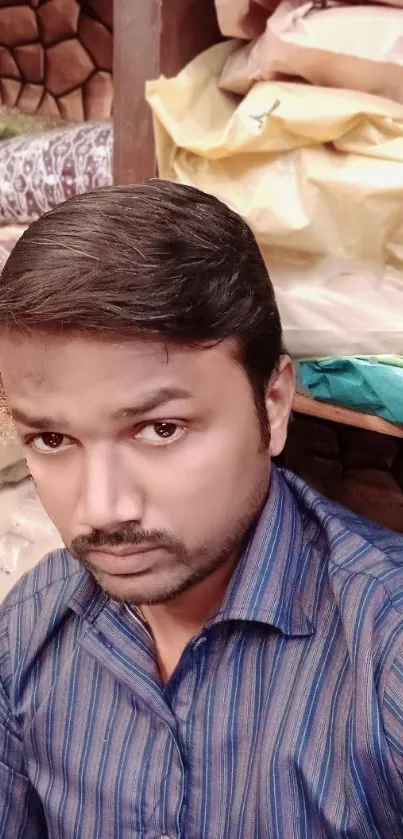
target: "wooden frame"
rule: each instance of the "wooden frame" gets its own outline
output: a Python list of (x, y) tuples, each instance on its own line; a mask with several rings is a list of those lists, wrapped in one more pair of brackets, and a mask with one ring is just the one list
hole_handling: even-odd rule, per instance
[(145, 82), (163, 75), (172, 76), (200, 52), (220, 39), (213, 0), (114, 0), (114, 133), (114, 178), (116, 183), (123, 184), (133, 183), (156, 175), (156, 165), (151, 113), (145, 101), (144, 92)]
[(294, 400), (293, 409), (296, 412), (321, 419), (330, 421), (400, 438), (403, 438), (403, 426), (392, 423), (378, 417), (335, 405), (331, 403), (321, 402), (297, 393)]

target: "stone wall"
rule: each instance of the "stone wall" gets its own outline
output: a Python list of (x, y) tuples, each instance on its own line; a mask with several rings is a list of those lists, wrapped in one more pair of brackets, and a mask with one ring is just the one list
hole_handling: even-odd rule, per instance
[(367, 516), (389, 528), (403, 532), (403, 440), (381, 434), (295, 414), (291, 423), (288, 441), (282, 464), (293, 470), (322, 493), (358, 513)]
[(23, 112), (59, 116), (69, 121), (78, 121), (111, 117), (113, 97), (112, 66), (113, 36), (113, 0), (0, 0), (0, 104), (16, 107)]

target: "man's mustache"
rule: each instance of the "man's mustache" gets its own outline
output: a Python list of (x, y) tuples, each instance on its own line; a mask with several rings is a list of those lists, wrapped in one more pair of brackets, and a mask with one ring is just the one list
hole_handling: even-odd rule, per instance
[(70, 549), (73, 554), (81, 555), (93, 549), (110, 548), (117, 548), (126, 546), (141, 547), (149, 546), (176, 549), (183, 547), (171, 534), (163, 531), (139, 529), (138, 527), (126, 526), (125, 527), (111, 533), (100, 530), (95, 530), (88, 535), (75, 538), (70, 545)]

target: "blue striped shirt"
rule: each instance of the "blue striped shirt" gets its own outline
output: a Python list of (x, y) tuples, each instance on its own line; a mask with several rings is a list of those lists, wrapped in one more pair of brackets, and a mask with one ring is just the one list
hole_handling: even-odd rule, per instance
[(231, 581), (220, 610), (186, 648), (170, 681), (164, 687), (158, 678), (152, 641), (145, 626), (123, 605), (108, 599), (89, 575), (63, 550), (52, 553), (15, 586), (0, 610), (0, 839), (237, 839), (390, 839), (403, 835), (403, 538), (365, 521), (323, 499), (297, 477), (274, 469), (268, 501)]

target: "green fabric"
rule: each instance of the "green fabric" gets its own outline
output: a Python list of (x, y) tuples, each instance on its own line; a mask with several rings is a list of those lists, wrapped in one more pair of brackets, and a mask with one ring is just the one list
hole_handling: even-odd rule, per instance
[(303, 390), (315, 398), (378, 416), (395, 423), (403, 424), (403, 356), (381, 356), (372, 358), (343, 357), (299, 362), (298, 368), (298, 380)]
[(17, 110), (5, 107), (0, 107), (0, 140), (4, 140), (16, 136), (27, 133), (27, 134), (50, 130), (62, 124), (63, 120), (60, 118), (49, 117), (38, 115), (31, 115), (18, 112)]

